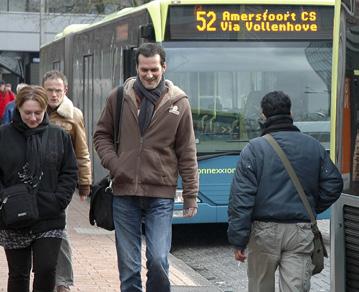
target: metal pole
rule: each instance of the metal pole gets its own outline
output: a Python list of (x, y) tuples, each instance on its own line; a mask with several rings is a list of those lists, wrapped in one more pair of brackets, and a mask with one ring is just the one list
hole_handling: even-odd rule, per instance
[(39, 30), (40, 32), (39, 47), (45, 42), (45, 33), (46, 21), (45, 12), (46, 0), (41, 0), (40, 5), (40, 21), (39, 26), (40, 24)]

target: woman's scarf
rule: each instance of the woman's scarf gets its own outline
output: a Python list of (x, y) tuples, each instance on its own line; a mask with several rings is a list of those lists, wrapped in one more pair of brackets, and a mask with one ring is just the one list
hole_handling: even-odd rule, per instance
[(48, 115), (45, 113), (43, 120), (38, 127), (34, 128), (30, 128), (22, 121), (21, 116), (18, 110), (19, 109), (15, 109), (13, 115), (12, 121), (13, 121), (12, 125), (23, 135), (25, 136), (26, 146), (25, 163), (22, 168), (22, 171), (18, 173), (20, 180), (25, 183), (35, 188), (41, 180), (43, 173), (41, 163), (41, 157), (45, 154), (41, 154), (41, 138), (44, 132), (48, 128), (49, 122)]
[(280, 114), (282, 115), (275, 115), (268, 118), (263, 124), (262, 132), (261, 136), (262, 136), (269, 133), (281, 131), (300, 131), (297, 127), (293, 125), (293, 120), (291, 116), (292, 115), (286, 115)]
[(163, 93), (165, 89), (165, 82), (163, 76), (162, 79), (156, 88), (150, 90), (145, 88), (142, 83), (138, 75), (134, 83), (134, 89), (136, 94), (141, 98), (141, 102), (139, 116), (139, 124), (141, 135), (142, 137), (145, 130), (149, 125), (151, 121), (155, 108), (157, 102)]

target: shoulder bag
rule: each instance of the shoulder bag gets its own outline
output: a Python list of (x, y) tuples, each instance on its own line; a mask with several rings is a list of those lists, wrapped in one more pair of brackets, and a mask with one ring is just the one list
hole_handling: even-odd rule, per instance
[(21, 183), (3, 189), (1, 193), (2, 202), (0, 206), (1, 222), (3, 229), (20, 229), (28, 227), (32, 225), (38, 218), (39, 214), (37, 204), (36, 196), (28, 186), (22, 183)]
[(269, 134), (263, 136), (269, 143), (273, 148), (278, 155), (281, 160), (293, 183), (298, 193), (309, 216), (311, 221), (311, 226), (314, 237), (313, 241), (314, 245), (314, 249), (311, 257), (314, 268), (313, 267), (312, 275), (318, 274), (323, 270), (324, 266), (324, 257), (328, 257), (327, 251), (324, 244), (323, 240), (322, 235), (317, 225), (317, 222), (303, 188), (291, 164), (286, 155), (280, 146), (274, 138)]
[[(113, 214), (112, 207), (113, 198), (112, 183), (111, 177), (108, 175), (93, 185), (91, 189), (91, 194), (89, 216), (89, 220), (91, 225), (95, 225), (110, 231), (114, 230)], [(123, 86), (120, 86), (117, 91), (116, 108), (114, 124), (114, 129), (113, 142), (115, 146), (115, 151), (117, 152), (119, 145), (120, 129), (120, 125), (122, 113), (123, 97)]]
[[(40, 181), (36, 187), (32, 189), (31, 187), (23, 183), (16, 184), (2, 189), (0, 193), (0, 215), (1, 227), (4, 229), (10, 229), (15, 230), (22, 229), (32, 226), (39, 218), (39, 214), (36, 193), (41, 181)], [(41, 148), (42, 149), (41, 158), (46, 152), (46, 145), (48, 138), (48, 129), (46, 129), (43, 134)], [(42, 160), (40, 164), (41, 166), (43, 161)]]

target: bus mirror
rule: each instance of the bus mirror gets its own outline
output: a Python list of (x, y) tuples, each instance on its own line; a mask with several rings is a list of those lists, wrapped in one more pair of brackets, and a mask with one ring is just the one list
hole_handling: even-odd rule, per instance
[(145, 24), (147, 25), (142, 25), (139, 27), (140, 33), (140, 37), (145, 39), (146, 41), (151, 42), (151, 41), (154, 42), (155, 40), (155, 33), (154, 28), (152, 24)]
[(136, 48), (127, 48), (129, 49), (124, 49), (123, 54), (123, 58), (124, 58), (123, 62), (124, 66), (123, 68), (124, 72), (124, 80), (125, 80), (130, 77), (135, 76), (136, 76), (136, 50), (137, 52)]

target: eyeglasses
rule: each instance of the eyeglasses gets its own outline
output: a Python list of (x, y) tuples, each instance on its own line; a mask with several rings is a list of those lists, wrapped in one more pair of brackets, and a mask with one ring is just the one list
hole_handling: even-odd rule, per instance
[(49, 88), (45, 90), (49, 93), (51, 93), (55, 92), (56, 94), (60, 94), (64, 91), (61, 89), (55, 89)]

